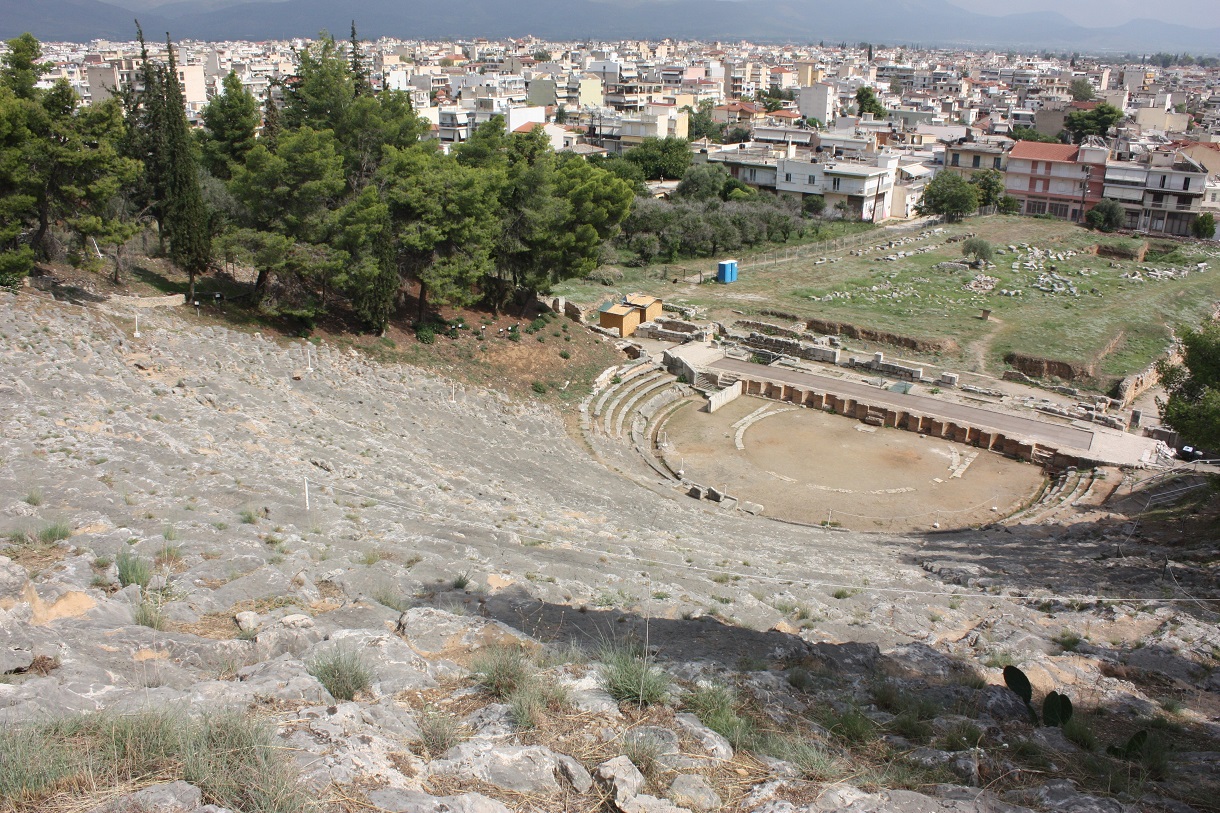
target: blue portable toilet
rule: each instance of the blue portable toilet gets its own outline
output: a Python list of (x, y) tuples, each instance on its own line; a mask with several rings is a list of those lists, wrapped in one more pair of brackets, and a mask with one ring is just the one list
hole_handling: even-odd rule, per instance
[(738, 277), (738, 265), (736, 260), (725, 260), (718, 263), (717, 282), (726, 284), (736, 282)]

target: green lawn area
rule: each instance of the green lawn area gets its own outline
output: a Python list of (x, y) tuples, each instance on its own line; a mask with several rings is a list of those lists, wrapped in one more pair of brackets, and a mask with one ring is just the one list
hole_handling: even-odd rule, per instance
[[(715, 260), (689, 261), (661, 268), (625, 269), (625, 278), (608, 287), (585, 280), (560, 285), (555, 293), (589, 305), (610, 298), (615, 291), (644, 291), (674, 303), (701, 306), (710, 318), (729, 322), (746, 317), (785, 324), (786, 320), (761, 313), (770, 310), (800, 317), (837, 321), (924, 340), (952, 338), (960, 349), (955, 353), (925, 358), (965, 370), (998, 375), (1006, 368), (1002, 358), (1010, 351), (1081, 365), (1097, 363), (1098, 383), (1143, 369), (1166, 349), (1173, 328), (1198, 325), (1209, 317), (1220, 295), (1220, 248), (1183, 244), (1168, 258), (1153, 254), (1144, 262), (1106, 259), (1087, 252), (1096, 244), (1131, 243), (1125, 238), (1101, 235), (1064, 222), (1020, 217), (994, 216), (941, 227), (943, 231), (919, 240), (920, 230), (875, 232), (858, 254), (815, 247), (785, 250), (797, 256), (781, 262), (765, 262), (763, 255), (740, 255), (740, 281), (733, 285), (673, 283), (679, 269), (715, 274)], [(961, 242), (948, 243), (946, 239), (972, 233), (985, 239), (1002, 252), (993, 258), (995, 269), (937, 269), (938, 263), (961, 260)], [(1078, 252), (1068, 259), (1042, 259), (1042, 269), (1011, 268), (1017, 256), (1006, 247), (1024, 244), (1055, 253)], [(1142, 268), (1181, 268), (1207, 261), (1214, 267), (1175, 279), (1130, 280), (1122, 276)], [(1035, 287), (1041, 274), (1056, 273), (1064, 286), (1074, 285), (1079, 294), (1043, 292)], [(999, 280), (990, 292), (969, 291), (965, 286), (981, 272)], [(872, 249), (882, 242), (911, 238), (910, 242), (891, 248)], [(890, 261), (882, 258), (928, 248), (932, 249)], [(993, 312), (990, 321), (979, 319), (982, 308)], [(1002, 296), (1001, 290), (1020, 290), (1019, 296)], [(903, 349), (901, 356), (917, 359), (917, 355)]]

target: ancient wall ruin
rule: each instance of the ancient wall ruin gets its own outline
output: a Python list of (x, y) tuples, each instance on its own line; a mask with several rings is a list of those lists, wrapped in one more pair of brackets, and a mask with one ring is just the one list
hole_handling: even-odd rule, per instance
[(743, 388), (743, 394), (752, 395), (843, 415), (887, 427), (895, 428), (941, 438), (995, 452), (1019, 460), (1033, 462), (1054, 470), (1080, 465), (1080, 458), (1062, 453), (1056, 448), (1009, 437), (994, 430), (961, 424), (931, 416), (866, 403), (793, 385), (744, 378), (739, 381)]

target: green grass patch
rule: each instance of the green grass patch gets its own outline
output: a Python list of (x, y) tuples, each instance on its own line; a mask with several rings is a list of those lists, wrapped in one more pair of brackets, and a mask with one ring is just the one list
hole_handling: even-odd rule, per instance
[(330, 694), (337, 700), (352, 701), (358, 693), (368, 689), (372, 682), (373, 674), (357, 653), (341, 647), (337, 647), (319, 655), (307, 665), (307, 671), (321, 682)]
[(667, 673), (650, 660), (640, 648), (629, 644), (609, 643), (602, 646), (597, 653), (597, 659), (600, 664), (601, 678), (604, 689), (618, 701), (636, 703), (642, 706), (664, 702), (668, 695), (671, 681)]
[(125, 547), (115, 559), (120, 585), (126, 587), (132, 584), (136, 584), (142, 589), (146, 588), (151, 578), (152, 572), (149, 562)]

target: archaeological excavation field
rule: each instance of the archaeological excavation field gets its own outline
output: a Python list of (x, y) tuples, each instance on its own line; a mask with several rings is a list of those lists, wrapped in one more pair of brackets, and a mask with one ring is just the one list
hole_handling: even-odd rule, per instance
[(745, 396), (709, 415), (695, 401), (674, 413), (665, 426), (669, 460), (677, 459), (689, 479), (725, 490), (734, 497), (764, 505), (767, 516), (813, 524), (827, 523), (856, 530), (900, 531), (964, 527), (989, 523), (1015, 512), (1035, 497), (1045, 480), (1040, 468), (961, 444), (891, 428), (869, 426), (846, 417)]
[[(1098, 234), (1064, 222), (997, 216), (926, 229), (877, 230), (873, 240), (847, 250), (815, 246), (741, 258), (737, 284), (695, 283), (698, 271), (714, 272), (711, 261), (691, 261), (670, 265), (663, 279), (656, 268), (628, 271), (617, 287), (659, 295), (668, 302), (702, 307), (709, 317), (729, 324), (744, 318), (777, 323), (805, 321), (811, 330), (857, 336), (850, 345), (893, 349), (910, 358), (933, 361), (965, 371), (997, 375), (1016, 365), (1036, 375), (1041, 371), (1100, 388), (1146, 367), (1166, 350), (1172, 328), (1198, 324), (1209, 317), (1220, 294), (1219, 252), (1210, 247), (1152, 239), (1143, 260), (1096, 255), (1097, 245), (1124, 255), (1137, 245), (1133, 239)], [(962, 262), (962, 238), (970, 232), (989, 241), (996, 250), (992, 268), (970, 268)], [(612, 295), (609, 288), (578, 280), (557, 291), (577, 301), (599, 301)], [(992, 312), (989, 320), (979, 318), (984, 308)], [(1057, 362), (1039, 370), (1039, 360)]]

